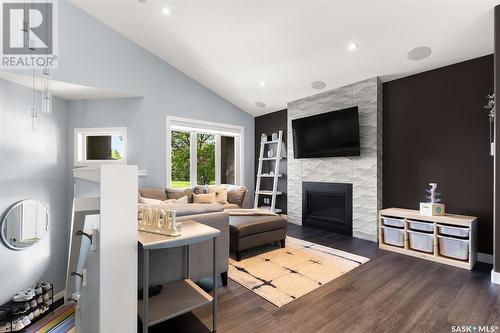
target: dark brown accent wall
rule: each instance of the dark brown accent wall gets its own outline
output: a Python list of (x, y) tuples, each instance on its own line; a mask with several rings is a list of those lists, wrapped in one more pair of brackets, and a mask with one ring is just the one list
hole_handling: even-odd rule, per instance
[[(260, 150), (260, 142), (261, 134), (264, 133), (270, 136), (274, 132), (278, 133), (279, 129), (283, 131), (283, 141), (284, 147), (283, 156), (286, 156), (287, 132), (287, 109), (256, 117), (255, 120), (255, 178), (258, 170), (258, 161)], [(283, 195), (277, 197), (276, 207), (282, 209), (285, 214), (287, 211), (287, 181), (286, 177), (287, 171), (287, 162), (285, 157), (280, 163), (281, 172), (283, 176), (278, 183), (278, 190), (283, 192)], [(272, 189), (272, 180), (270, 179), (262, 178), (262, 184), (268, 189)]]
[(471, 215), (479, 217), (478, 251), (491, 254), (493, 250), (493, 159), (489, 155), (489, 144), (488, 113), (484, 108), (486, 95), (492, 93), (494, 88), (494, 55), (490, 55), (384, 83), (383, 92), (383, 208), (396, 207), (416, 209), (425, 196), (424, 190), (430, 182), (437, 182), (448, 213)]

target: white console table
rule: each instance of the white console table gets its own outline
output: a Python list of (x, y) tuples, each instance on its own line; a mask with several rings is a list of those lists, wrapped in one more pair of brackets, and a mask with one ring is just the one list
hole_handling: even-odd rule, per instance
[[(216, 272), (216, 238), (221, 234), (219, 230), (194, 221), (183, 221), (182, 226), (182, 234), (177, 237), (173, 237), (144, 232), (138, 232), (138, 241), (143, 250), (143, 299), (138, 302), (138, 310), (142, 323), (143, 333), (147, 333), (150, 326), (154, 325), (193, 310), (209, 303), (212, 303), (212, 332), (216, 332), (217, 301)], [(187, 255), (185, 279), (164, 284), (160, 294), (149, 298), (149, 251), (154, 250), (167, 249), (176, 247), (185, 247)], [(197, 286), (193, 281), (189, 279), (189, 245), (213, 239), (213, 286), (212, 295), (210, 295)]]

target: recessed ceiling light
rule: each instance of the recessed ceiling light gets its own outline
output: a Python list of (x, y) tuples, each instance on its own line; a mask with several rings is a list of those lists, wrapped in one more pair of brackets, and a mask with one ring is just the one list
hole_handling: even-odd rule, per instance
[(171, 12), (169, 8), (167, 7), (163, 7), (162, 9), (162, 13), (165, 15), (170, 15)]
[(260, 82), (260, 86), (262, 87), (266, 87), (266, 82)]
[(423, 46), (422, 46), (414, 48), (407, 53), (407, 57), (409, 60), (416, 61), (422, 60), (430, 56), (432, 52), (432, 51), (429, 47)]
[(347, 45), (349, 46), (347, 46), (350, 51), (354, 51), (354, 50), (358, 49), (359, 45), (357, 43), (353, 42), (352, 42)]
[(266, 107), (266, 104), (260, 101), (256, 101), (258, 102), (255, 102), (255, 105), (260, 108), (262, 108)]
[(311, 83), (311, 87), (315, 89), (324, 89), (326, 87), (326, 83), (322, 81), (315, 81)]

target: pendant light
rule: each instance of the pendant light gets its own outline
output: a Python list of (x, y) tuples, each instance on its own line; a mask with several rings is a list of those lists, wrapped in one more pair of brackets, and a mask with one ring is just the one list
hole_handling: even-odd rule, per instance
[[(52, 113), (52, 94), (50, 84), (50, 70), (48, 64), (43, 68), (42, 75), (42, 95), (41, 108), (41, 112), (46, 113)], [(46, 40), (48, 40), (48, 26), (45, 22), (45, 28)], [(46, 12), (48, 12), (48, 1), (45, 1)], [(46, 49), (45, 57), (47, 62), (48, 54), (48, 50)]]
[(39, 131), (39, 122), (38, 111), (35, 105), (36, 96), (35, 81), (35, 67), (33, 67), (32, 84), (33, 84), (32, 89), (32, 106), (30, 107), (31, 121), (31, 129), (34, 133)]
[(51, 113), (52, 111), (52, 93), (50, 87), (50, 74), (48, 66), (47, 66), (43, 68), (42, 77), (42, 100), (41, 111), (44, 113)]

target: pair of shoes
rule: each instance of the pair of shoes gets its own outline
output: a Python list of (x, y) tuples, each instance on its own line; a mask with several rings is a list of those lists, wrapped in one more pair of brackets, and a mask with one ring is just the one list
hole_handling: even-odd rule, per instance
[(15, 302), (21, 302), (30, 301), (34, 296), (35, 298), (35, 293), (33, 289), (32, 288), (28, 288), (16, 294), (12, 299)]
[(33, 307), (33, 309), (37, 307), (38, 304), (36, 300), (34, 298), (29, 304), (32, 309)]
[(11, 323), (8, 321), (6, 322), (4, 322), (0, 323), (0, 332), (10, 332), (12, 331), (11, 327)]
[(41, 295), (43, 292), (43, 290), (41, 286), (39, 285), (41, 284), (35, 284), (33, 287), (33, 289), (35, 293), (35, 295)]
[(35, 284), (33, 288), (35, 291), (36, 295), (40, 295), (45, 292), (47, 292), (52, 289), (52, 285), (46, 282), (42, 281), (42, 282)]
[(47, 291), (44, 295), (43, 293), (43, 300), (46, 302), (50, 300), (50, 296), (48, 292)]
[(52, 289), (52, 285), (46, 282), (43, 281), (39, 283), (40, 287), (42, 288), (43, 292), (47, 292), (51, 290)]
[(15, 315), (20, 315), (25, 313), (30, 310), (30, 303), (27, 302), (21, 306), (15, 309), (14, 309), (12, 313)]
[(34, 313), (32, 312), (30, 312), (27, 316), (30, 321), (33, 321), (34, 319)]
[(40, 315), (40, 311), (38, 308), (36, 309), (32, 312), (35, 318), (39, 317)]
[(48, 311), (49, 309), (49, 305), (48, 305), (45, 303), (44, 303), (40, 305), (39, 308), (40, 314), (42, 314)]
[(23, 316), (23, 317), (16, 319), (12, 324), (12, 331), (20, 331), (31, 324), (31, 322), (27, 316)]

